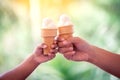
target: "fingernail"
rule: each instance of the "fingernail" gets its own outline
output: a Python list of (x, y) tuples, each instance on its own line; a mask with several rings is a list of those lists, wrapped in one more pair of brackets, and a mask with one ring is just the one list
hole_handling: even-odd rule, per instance
[(46, 48), (47, 46), (48, 45), (43, 45), (43, 48)]

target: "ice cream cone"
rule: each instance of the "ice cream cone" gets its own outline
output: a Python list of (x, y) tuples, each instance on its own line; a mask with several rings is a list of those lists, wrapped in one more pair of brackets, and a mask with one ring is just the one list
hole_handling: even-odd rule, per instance
[(68, 38), (72, 37), (73, 31), (73, 25), (70, 20), (68, 16), (64, 15), (61, 15), (60, 18), (58, 27), (59, 37), (66, 39), (70, 39)]
[(48, 55), (50, 53), (51, 45), (53, 44), (54, 40), (54, 39), (57, 35), (57, 29), (55, 25), (53, 25), (53, 21), (52, 21), (49, 19), (45, 19), (44, 23), (44, 27), (42, 28), (41, 29), (41, 33), (43, 44), (44, 42), (47, 46), (48, 47), (44, 49), (44, 55)]

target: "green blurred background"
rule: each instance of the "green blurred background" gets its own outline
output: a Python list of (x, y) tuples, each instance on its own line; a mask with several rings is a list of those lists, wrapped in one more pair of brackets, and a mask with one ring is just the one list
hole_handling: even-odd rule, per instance
[[(90, 43), (97, 46), (113, 52), (120, 53), (119, 49), (120, 41), (120, 0), (0, 0), (0, 73), (1, 73), (5, 72), (13, 68), (21, 62), (29, 55), (31, 54), (37, 44), (41, 43), (40, 30), (42, 20), (44, 17), (48, 17), (52, 18), (57, 24), (58, 19), (61, 14), (67, 14), (71, 19), (74, 24), (74, 36), (82, 37), (84, 39)], [(120, 80), (114, 76), (113, 76), (97, 67), (96, 66), (86, 62), (74, 62), (66, 60), (62, 55), (58, 54), (57, 54), (56, 58), (46, 63), (40, 65), (27, 79), (28, 80)]]

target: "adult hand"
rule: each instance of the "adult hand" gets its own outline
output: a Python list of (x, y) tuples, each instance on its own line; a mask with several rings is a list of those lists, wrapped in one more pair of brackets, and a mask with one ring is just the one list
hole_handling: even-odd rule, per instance
[(85, 41), (77, 37), (71, 37), (73, 38), (68, 38), (70, 39), (66, 40), (62, 38), (58, 38), (58, 47), (59, 47), (58, 51), (64, 55), (64, 57), (65, 57), (70, 60), (77, 61), (88, 61), (93, 57), (95, 56), (93, 55), (94, 51), (91, 45), (89, 44)]

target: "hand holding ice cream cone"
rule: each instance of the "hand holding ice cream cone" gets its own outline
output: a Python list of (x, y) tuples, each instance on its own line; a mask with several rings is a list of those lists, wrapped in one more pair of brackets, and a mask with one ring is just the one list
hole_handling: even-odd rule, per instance
[(47, 45), (47, 48), (44, 49), (44, 54), (47, 55), (49, 54), (51, 49), (51, 45), (53, 44), (54, 40), (57, 35), (57, 28), (55, 24), (51, 19), (47, 18), (46, 18), (42, 20), (44, 21), (43, 22), (41, 30), (41, 34), (43, 42)]
[(56, 27), (55, 23), (50, 19), (49, 18), (45, 18), (43, 21), (43, 23), (41, 31), (42, 38), (43, 42), (48, 46), (46, 47), (48, 48), (44, 49), (44, 54), (47, 55), (50, 53), (51, 45), (52, 45), (54, 40), (57, 35), (57, 29), (58, 29), (59, 35), (60, 38), (69, 39), (71, 36), (72, 38), (73, 30), (73, 25), (68, 16), (64, 15), (61, 15), (60, 18), (58, 28)]

